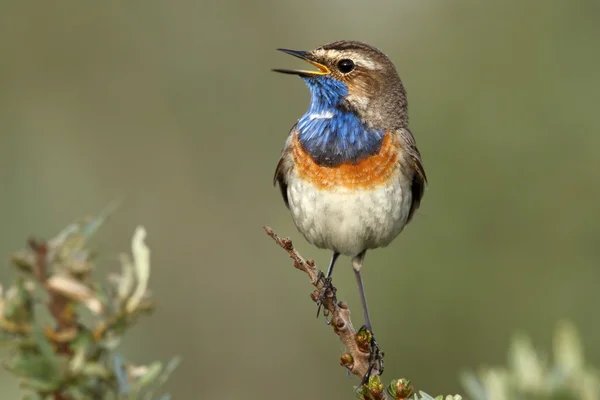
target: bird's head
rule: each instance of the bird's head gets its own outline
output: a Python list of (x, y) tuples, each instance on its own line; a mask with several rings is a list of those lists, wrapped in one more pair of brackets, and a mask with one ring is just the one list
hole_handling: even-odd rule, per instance
[(311, 51), (303, 51), (284, 49), (277, 49), (283, 52), (299, 58), (315, 66), (316, 70), (275, 69), (273, 71), (301, 76), (311, 91), (311, 107), (327, 110), (335, 108), (351, 111), (374, 128), (391, 129), (404, 127), (408, 124), (406, 93), (401, 81), (393, 64), (384, 53), (372, 46), (357, 41), (339, 41), (323, 45)]

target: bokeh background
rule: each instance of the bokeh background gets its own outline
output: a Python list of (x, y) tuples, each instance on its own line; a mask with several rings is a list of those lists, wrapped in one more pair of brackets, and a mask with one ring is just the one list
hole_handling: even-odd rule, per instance
[[(581, 331), (589, 361), (600, 366), (600, 319), (596, 310), (600, 300), (600, 147), (599, 3), (595, 1), (302, 1), (81, 1), (43, 2), (26, 0), (1, 2), (0, 20), (0, 255), (19, 249), (30, 234), (49, 237), (77, 217), (95, 212), (117, 197), (125, 201), (96, 243), (106, 270), (117, 268), (114, 255), (127, 249), (136, 224), (147, 226), (154, 270), (151, 286), (160, 303), (157, 314), (143, 320), (125, 340), (122, 350), (126, 357), (142, 362), (182, 355), (185, 361), (166, 386), (176, 399), (353, 398), (352, 384), (337, 363), (343, 347), (322, 320), (316, 320), (308, 282), (261, 230), (270, 224), (280, 235), (292, 237), (303, 254), (325, 267), (329, 254), (311, 247), (298, 235), (271, 179), (288, 130), (307, 107), (309, 94), (300, 79), (271, 73), (269, 68), (301, 66), (299, 61), (275, 51), (276, 46), (304, 50), (338, 39), (357, 39), (378, 46), (392, 58), (408, 90), (412, 128), (422, 153), (430, 182), (419, 215), (391, 247), (368, 254), (364, 273), (375, 330), (386, 355), (386, 380), (402, 375), (430, 394), (462, 392), (457, 373), (465, 368), (504, 363), (511, 334), (526, 331), (541, 348), (549, 348), (555, 323), (564, 317), (573, 320)], [(343, 258), (335, 276), (339, 296), (350, 303), (356, 325), (361, 323), (360, 306), (349, 261)], [(1, 399), (17, 399), (19, 385), (7, 372), (0, 372)], [(16, 276), (4, 261), (0, 281)]]

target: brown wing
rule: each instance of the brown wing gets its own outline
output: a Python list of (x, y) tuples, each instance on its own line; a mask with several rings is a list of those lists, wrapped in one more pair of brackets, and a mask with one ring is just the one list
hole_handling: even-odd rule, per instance
[(287, 177), (292, 166), (291, 156), (290, 152), (290, 147), (291, 139), (296, 133), (296, 129), (297, 123), (292, 128), (290, 133), (287, 139), (280, 158), (277, 165), (274, 176), (273, 181), (274, 186), (278, 184), (280, 189), (283, 200), (287, 208), (289, 208), (289, 203), (287, 193), (288, 182), (287, 181)]
[(288, 186), (286, 177), (284, 171), (284, 156), (282, 156), (279, 161), (276, 168), (273, 181), (275, 187), (278, 183), (280, 189), (283, 200), (287, 208), (289, 208), (289, 205), (287, 193), (287, 188)]
[(411, 183), (412, 201), (407, 222), (410, 222), (419, 207), (424, 194), (425, 188), (427, 184), (427, 179), (420, 153), (418, 149), (414, 138), (410, 130), (406, 129), (401, 132), (401, 136), (403, 139), (405, 150), (408, 156), (408, 162), (412, 164), (407, 166), (407, 171), (412, 171), (412, 179)]

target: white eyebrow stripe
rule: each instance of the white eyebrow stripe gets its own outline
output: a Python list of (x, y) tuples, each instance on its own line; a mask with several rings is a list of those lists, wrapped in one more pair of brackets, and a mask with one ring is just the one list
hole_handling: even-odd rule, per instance
[(363, 59), (358, 59), (357, 58), (356, 63), (368, 69), (374, 70), (372, 69), (379, 69), (379, 64), (372, 62), (371, 60), (362, 58)]

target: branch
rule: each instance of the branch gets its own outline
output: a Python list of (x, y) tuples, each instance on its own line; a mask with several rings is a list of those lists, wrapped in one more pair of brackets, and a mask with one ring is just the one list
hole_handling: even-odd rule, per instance
[[(357, 332), (354, 328), (350, 318), (350, 311), (347, 304), (343, 301), (337, 302), (335, 294), (336, 290), (332, 285), (332, 290), (328, 290), (324, 300), (323, 305), (326, 315), (330, 314), (331, 316), (329, 323), (344, 345), (346, 349), (346, 353), (341, 356), (340, 364), (348, 369), (353, 374), (361, 377), (365, 375), (369, 369), (370, 341), (370, 333), (364, 329)], [(312, 300), (316, 302), (324, 286), (324, 276), (323, 272), (317, 269), (313, 260), (305, 260), (294, 248), (292, 242), (289, 238), (281, 238), (274, 233), (272, 229), (268, 227), (264, 227), (267, 234), (281, 247), (287, 252), (294, 262), (294, 267), (306, 273), (309, 277), (311, 284), (317, 289), (311, 293)]]
[[(47, 306), (49, 311), (56, 323), (56, 327), (54, 330), (47, 328), (46, 335), (55, 340), (56, 354), (63, 354), (69, 356), (74, 354), (67, 340), (60, 340), (61, 336), (68, 336), (69, 341), (74, 339), (79, 332), (77, 321), (77, 315), (74, 310), (75, 306), (71, 300), (49, 285), (48, 284), (48, 247), (47, 243), (30, 239), (28, 243), (29, 247), (34, 255), (33, 274), (38, 281), (48, 291), (49, 299)], [(67, 398), (63, 395), (62, 390), (58, 389), (52, 393), (53, 400), (66, 400)]]
[[(336, 298), (336, 288), (330, 285), (322, 305), (327, 315), (331, 315), (329, 323), (347, 350), (341, 357), (340, 364), (346, 368), (351, 373), (362, 378), (368, 372), (370, 365), (370, 351), (371, 333), (363, 328), (356, 332), (350, 319), (350, 311), (346, 303), (342, 301), (338, 302)], [(373, 369), (370, 374), (368, 382), (361, 384), (357, 389), (359, 400), (385, 400), (389, 399), (398, 400), (443, 400), (443, 395), (434, 398), (423, 392), (416, 394), (409, 380), (403, 379), (393, 380), (385, 390), (380, 378), (380, 371)], [(264, 230), (279, 246), (285, 250), (294, 262), (294, 267), (299, 270), (305, 272), (308, 276), (312, 285), (316, 288), (311, 295), (312, 300), (317, 302), (320, 294), (325, 284), (325, 276), (322, 271), (317, 269), (313, 260), (306, 260), (294, 249), (291, 239), (279, 237), (271, 228), (264, 226)], [(445, 400), (461, 400), (461, 396), (447, 396)]]

